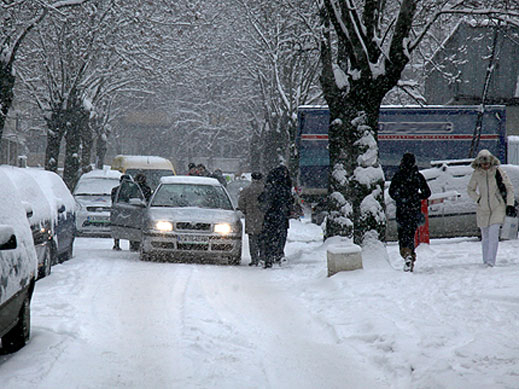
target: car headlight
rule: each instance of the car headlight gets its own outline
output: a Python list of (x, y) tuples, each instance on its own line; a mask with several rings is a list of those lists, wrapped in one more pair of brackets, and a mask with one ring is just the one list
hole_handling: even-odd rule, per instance
[(157, 221), (154, 226), (156, 230), (164, 232), (168, 232), (173, 230), (173, 225), (171, 222), (165, 221)]
[(232, 233), (232, 228), (230, 224), (226, 223), (218, 223), (220, 224), (215, 224), (214, 228), (214, 232), (224, 235), (229, 234), (231, 231)]

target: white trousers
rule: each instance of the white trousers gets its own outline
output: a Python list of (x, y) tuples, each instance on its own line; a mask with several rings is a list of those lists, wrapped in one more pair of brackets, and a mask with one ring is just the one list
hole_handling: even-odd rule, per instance
[(482, 236), (482, 248), (483, 262), (490, 265), (494, 266), (496, 261), (497, 252), (499, 240), (500, 224), (493, 224), (486, 227), (480, 227), (481, 232)]

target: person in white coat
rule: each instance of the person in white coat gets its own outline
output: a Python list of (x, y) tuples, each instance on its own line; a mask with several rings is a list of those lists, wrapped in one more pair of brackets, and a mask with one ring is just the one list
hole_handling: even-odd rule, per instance
[[(513, 215), (515, 212), (513, 187), (510, 180), (503, 169), (499, 168), (499, 160), (487, 150), (481, 150), (471, 165), (474, 170), (467, 188), (468, 195), (477, 203), (477, 224), (481, 231), (482, 241), (482, 249), (483, 263), (490, 267), (495, 265), (499, 239), (499, 234), (500, 228), (504, 221), (506, 215)], [(502, 181), (502, 186), (506, 187), (506, 202), (498, 185), (498, 181)]]

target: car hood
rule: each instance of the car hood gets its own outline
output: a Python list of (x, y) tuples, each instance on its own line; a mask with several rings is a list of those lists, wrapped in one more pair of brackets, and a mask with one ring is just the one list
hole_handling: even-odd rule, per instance
[(83, 206), (99, 206), (110, 207), (111, 205), (111, 197), (108, 195), (99, 195), (97, 196), (75, 196), (76, 201)]
[(177, 222), (177, 221), (198, 222), (208, 223), (227, 222), (233, 223), (238, 221), (239, 217), (236, 211), (232, 210), (212, 209), (192, 207), (178, 208), (149, 207), (148, 214), (151, 220), (165, 220)]

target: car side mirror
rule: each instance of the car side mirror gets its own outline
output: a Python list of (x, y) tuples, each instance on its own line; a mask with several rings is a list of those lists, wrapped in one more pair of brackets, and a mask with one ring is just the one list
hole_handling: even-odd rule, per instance
[(132, 205), (140, 207), (146, 207), (146, 202), (141, 199), (137, 198), (132, 198), (129, 200), (129, 204)]
[(17, 241), (16, 236), (14, 232), (14, 230), (11, 226), (3, 225), (1, 226), (0, 227), (0, 250), (9, 250), (16, 249), (17, 247)]
[(31, 204), (27, 202), (23, 201), (22, 200), (22, 205), (23, 205), (26, 212), (26, 216), (28, 220), (29, 219), (33, 216), (33, 210)]

